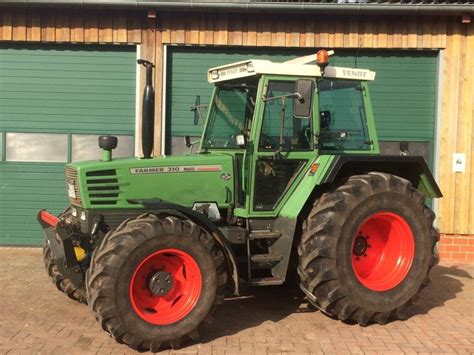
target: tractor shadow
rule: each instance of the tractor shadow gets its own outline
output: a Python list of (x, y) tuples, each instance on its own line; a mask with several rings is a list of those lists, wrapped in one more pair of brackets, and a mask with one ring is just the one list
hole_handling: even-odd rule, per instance
[[(256, 288), (247, 292), (248, 296), (234, 297), (228, 296), (223, 304), (218, 309), (211, 324), (205, 325), (200, 340), (188, 344), (207, 343), (219, 338), (232, 335), (244, 330), (258, 326), (265, 322), (277, 322), (295, 313), (301, 313), (318, 312), (313, 307), (308, 305), (302, 292), (294, 285), (277, 286)], [(418, 300), (409, 307), (406, 316), (410, 317), (420, 314), (426, 314), (432, 309), (443, 306), (448, 301), (456, 298), (463, 289), (463, 279), (468, 280), (474, 278), (468, 272), (455, 266), (446, 266), (436, 265), (431, 272), (431, 283), (421, 291)]]
[(276, 322), (287, 317), (291, 314), (298, 313), (315, 312), (314, 308), (308, 308), (303, 294), (296, 285), (284, 285), (276, 286), (258, 287), (248, 291), (242, 297), (234, 297), (228, 295), (225, 301), (218, 309), (211, 324), (205, 325), (199, 341), (197, 342), (207, 343), (216, 339), (238, 333), (243, 330), (255, 327), (267, 321)]
[(431, 283), (421, 291), (417, 300), (412, 304), (408, 310), (408, 317), (420, 314), (426, 314), (432, 309), (444, 306), (447, 301), (455, 299), (460, 292), (462, 292), (464, 284), (461, 280), (472, 280), (473, 276), (468, 272), (456, 266), (448, 266), (436, 265), (430, 273), (431, 277)]

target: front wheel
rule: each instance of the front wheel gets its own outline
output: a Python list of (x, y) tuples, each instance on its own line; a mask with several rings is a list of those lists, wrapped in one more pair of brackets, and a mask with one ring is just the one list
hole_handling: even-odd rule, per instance
[(197, 338), (199, 326), (213, 310), (214, 306), (223, 300), (223, 293), (227, 278), (224, 256), (210, 235), (203, 229), (191, 221), (169, 216), (162, 218), (152, 214), (146, 214), (124, 222), (116, 229), (108, 233), (93, 255), (91, 264), (86, 277), (88, 300), (93, 312), (105, 330), (119, 342), (123, 342), (135, 349), (157, 351), (163, 346), (179, 347), (182, 340), (187, 337)]
[(428, 275), (430, 268), (438, 262), (433, 248), (440, 237), (432, 226), (434, 215), (424, 204), (424, 196), (412, 187), (410, 182), (397, 176), (381, 173), (370, 173), (365, 175), (350, 177), (344, 184), (322, 195), (315, 203), (303, 227), (303, 233), (299, 249), (299, 273), (303, 288), (307, 293), (311, 302), (326, 313), (344, 321), (366, 325), (372, 322), (383, 324), (392, 319), (404, 318), (407, 307), (420, 290), (429, 280)]

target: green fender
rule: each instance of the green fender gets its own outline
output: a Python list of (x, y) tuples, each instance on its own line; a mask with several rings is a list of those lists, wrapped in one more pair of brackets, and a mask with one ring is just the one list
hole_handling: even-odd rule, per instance
[(419, 156), (392, 156), (349, 154), (347, 155), (321, 155), (316, 158), (314, 162), (320, 165), (314, 175), (307, 173), (302, 179), (294, 193), (288, 200), (282, 208), (280, 216), (291, 219), (296, 219), (313, 191), (318, 185), (335, 182), (342, 176), (347, 176), (363, 174), (372, 171), (383, 172), (396, 175), (411, 181), (413, 186), (425, 195), (426, 198), (438, 198), (443, 196), (424, 159)]
[(334, 155), (320, 155), (314, 160), (313, 164), (318, 164), (318, 170), (313, 174), (307, 173), (300, 182), (297, 188), (282, 208), (279, 216), (291, 219), (297, 219), (297, 218), (309, 197), (317, 186), (321, 184), (335, 157)]

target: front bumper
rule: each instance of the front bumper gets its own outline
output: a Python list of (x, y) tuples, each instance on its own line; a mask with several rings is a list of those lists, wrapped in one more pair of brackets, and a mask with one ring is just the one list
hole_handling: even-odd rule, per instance
[(70, 280), (75, 286), (80, 287), (84, 285), (84, 277), (76, 257), (72, 240), (73, 232), (72, 228), (62, 219), (55, 216), (44, 210), (39, 210), (36, 215), (36, 218), (44, 230), (47, 242), (50, 247), (54, 261), (58, 268), (60, 273), (66, 278)]

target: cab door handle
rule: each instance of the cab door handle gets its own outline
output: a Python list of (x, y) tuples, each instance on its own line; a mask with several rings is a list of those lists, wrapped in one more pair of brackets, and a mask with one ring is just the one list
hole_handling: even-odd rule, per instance
[(228, 186), (225, 187), (226, 192), (226, 196), (225, 203), (230, 203), (232, 199), (232, 193)]

